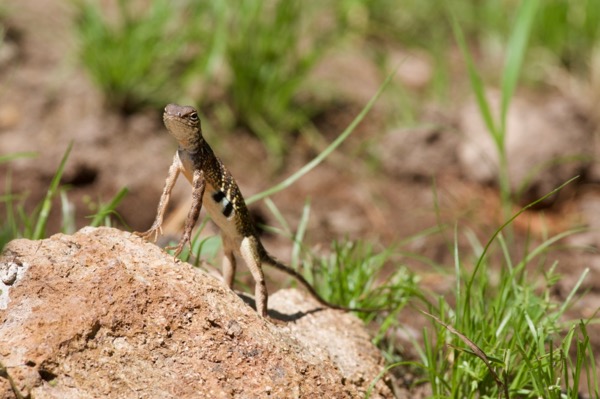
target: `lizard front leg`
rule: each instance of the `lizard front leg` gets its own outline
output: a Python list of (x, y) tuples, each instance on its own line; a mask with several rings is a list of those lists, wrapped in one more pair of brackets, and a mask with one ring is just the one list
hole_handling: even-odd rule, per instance
[(170, 199), (171, 192), (182, 169), (181, 162), (177, 154), (176, 154), (170, 167), (163, 191), (159, 203), (155, 220), (150, 229), (145, 232), (134, 232), (133, 234), (140, 236), (145, 239), (147, 239), (154, 234), (154, 243), (157, 240), (159, 233), (162, 234), (162, 228), (161, 228), (165, 211)]
[(198, 219), (202, 205), (202, 202), (206, 184), (204, 177), (204, 172), (201, 170), (195, 170), (193, 174), (192, 184), (193, 188), (192, 197), (192, 204), (187, 217), (184, 232), (177, 246), (167, 247), (164, 249), (175, 249), (174, 257), (177, 257), (181, 252), (186, 244), (190, 243), (192, 231)]

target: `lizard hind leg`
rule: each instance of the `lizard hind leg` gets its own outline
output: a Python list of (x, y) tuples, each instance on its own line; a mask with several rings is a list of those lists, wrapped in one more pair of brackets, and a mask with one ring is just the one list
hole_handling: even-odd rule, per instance
[(222, 269), (223, 279), (230, 289), (233, 289), (236, 270), (236, 261), (232, 244), (227, 240), (223, 236), (223, 256)]
[(243, 258), (252, 274), (255, 281), (255, 293), (256, 309), (260, 316), (266, 319), (267, 315), (268, 294), (260, 257), (258, 250), (258, 243), (254, 237), (246, 237), (241, 241), (240, 251), (242, 258)]

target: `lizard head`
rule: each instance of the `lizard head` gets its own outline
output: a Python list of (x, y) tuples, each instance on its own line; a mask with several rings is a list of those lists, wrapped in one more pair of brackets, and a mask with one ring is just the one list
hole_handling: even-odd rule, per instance
[(199, 117), (196, 109), (190, 106), (182, 106), (175, 104), (170, 104), (165, 107), (163, 115), (163, 120), (169, 132), (178, 142), (181, 147), (186, 150), (194, 150), (202, 140), (202, 136)]

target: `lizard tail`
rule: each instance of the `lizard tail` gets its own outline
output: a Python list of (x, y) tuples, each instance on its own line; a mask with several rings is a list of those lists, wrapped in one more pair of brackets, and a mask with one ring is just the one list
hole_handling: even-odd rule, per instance
[(346, 307), (328, 302), (319, 295), (314, 288), (299, 272), (275, 259), (264, 251), (262, 262), (267, 264), (295, 278), (298, 282), (302, 284), (312, 297), (318, 301), (322, 305), (329, 308), (337, 310), (347, 311), (366, 312), (366, 313), (373, 312), (388, 311), (392, 308), (358, 308)]

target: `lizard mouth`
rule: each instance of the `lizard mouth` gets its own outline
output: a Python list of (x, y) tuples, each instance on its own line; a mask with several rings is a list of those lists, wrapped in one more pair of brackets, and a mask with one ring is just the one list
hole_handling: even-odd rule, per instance
[(165, 124), (169, 130), (174, 129), (190, 128), (194, 129), (198, 129), (198, 122), (195, 123), (184, 118), (179, 115), (175, 115), (171, 113), (164, 112), (163, 116), (163, 120)]
[(189, 126), (188, 125), (182, 118), (165, 113), (163, 115), (163, 120), (169, 131), (170, 130), (178, 128), (181, 128), (181, 125)]

